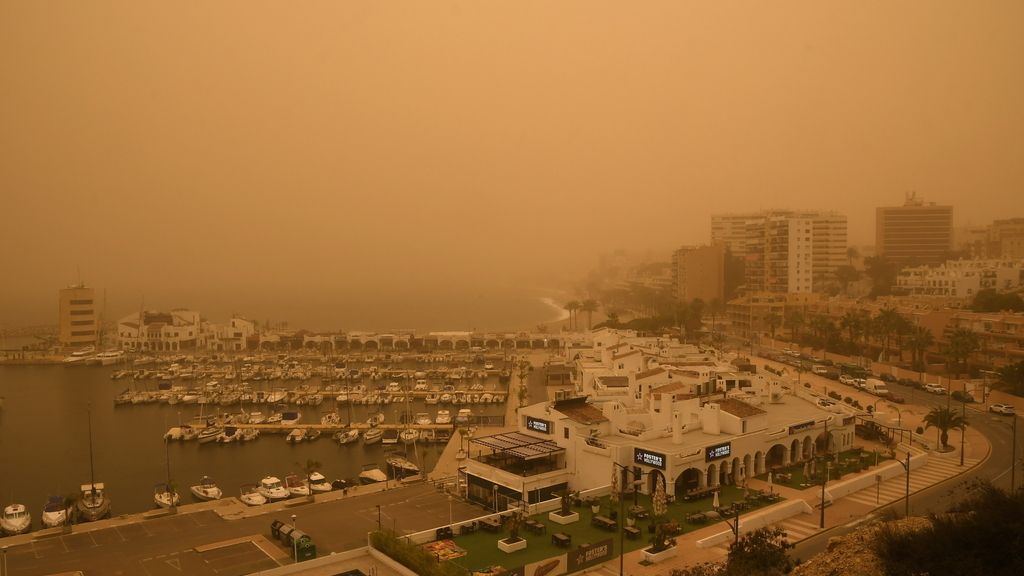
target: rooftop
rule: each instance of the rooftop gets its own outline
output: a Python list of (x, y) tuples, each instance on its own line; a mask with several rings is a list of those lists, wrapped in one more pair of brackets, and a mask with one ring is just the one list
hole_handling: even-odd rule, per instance
[(721, 410), (738, 417), (743, 418), (756, 415), (765, 414), (767, 411), (737, 399), (728, 398), (718, 402)]
[(600, 409), (590, 404), (586, 403), (586, 397), (582, 397), (555, 402), (553, 409), (579, 424), (590, 425), (608, 421)]

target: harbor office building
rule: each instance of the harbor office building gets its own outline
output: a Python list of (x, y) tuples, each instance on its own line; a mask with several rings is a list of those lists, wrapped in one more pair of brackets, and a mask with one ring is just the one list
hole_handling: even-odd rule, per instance
[(532, 405), (519, 410), (518, 431), (470, 439), (470, 453), (464, 468), (468, 499), (499, 511), (523, 501), (534, 503), (553, 498), (564, 489), (581, 490), (608, 486), (616, 474), (619, 487), (636, 486), (641, 493), (652, 494), (657, 482), (663, 482), (667, 493), (676, 497), (721, 486), (742, 484), (745, 478), (812, 458), (816, 454), (850, 449), (854, 438), (854, 415), (843, 411), (829, 412), (774, 382), (759, 378), (766, 386), (705, 393), (710, 383), (680, 381), (658, 387), (644, 394), (642, 401), (630, 406), (624, 400), (593, 403), (586, 397)]

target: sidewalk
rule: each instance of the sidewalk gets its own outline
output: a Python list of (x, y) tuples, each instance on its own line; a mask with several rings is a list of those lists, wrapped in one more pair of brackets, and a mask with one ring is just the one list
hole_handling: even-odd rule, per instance
[[(825, 530), (820, 529), (820, 508), (815, 508), (814, 514), (800, 514), (774, 524), (786, 531), (790, 542), (795, 543), (867, 516), (874, 510), (902, 499), (906, 493), (906, 477), (901, 474), (884, 482), (837, 499), (825, 509)], [(956, 448), (948, 453), (929, 452), (928, 462), (910, 473), (911, 514), (915, 513), (913, 494), (965, 472), (987, 459), (991, 446), (983, 434), (969, 427), (965, 436), (964, 467), (959, 466), (959, 433), (951, 432), (950, 444)], [(696, 545), (699, 540), (729, 530), (727, 523), (720, 523), (684, 534), (676, 539), (680, 554), (675, 558), (656, 565), (644, 566), (640, 564), (644, 557), (641, 549), (626, 554), (624, 560), (625, 573), (638, 576), (664, 576), (673, 569), (702, 563), (724, 560), (728, 552), (728, 544), (701, 549)], [(802, 490), (776, 484), (772, 488), (788, 500), (803, 499), (813, 507), (820, 503), (821, 492), (820, 484)], [(619, 558), (585, 571), (592, 574), (619, 575)], [(767, 482), (750, 479), (751, 488), (767, 489)], [(917, 412), (907, 409), (903, 414), (905, 428), (908, 413)], [(877, 469), (873, 468), (860, 475), (873, 475)], [(850, 474), (846, 479), (858, 477)], [(920, 425), (914, 421), (913, 426)]]

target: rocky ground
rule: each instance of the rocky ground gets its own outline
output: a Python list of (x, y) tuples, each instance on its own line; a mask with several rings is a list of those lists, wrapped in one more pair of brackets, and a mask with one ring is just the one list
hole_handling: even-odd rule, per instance
[[(861, 528), (842, 537), (830, 539), (827, 551), (812, 558), (794, 569), (792, 573), (795, 576), (844, 576), (848, 575), (865, 576), (885, 576), (884, 568), (874, 552), (873, 540), (879, 524), (875, 523)], [(890, 525), (907, 530), (917, 530), (930, 525), (926, 518), (913, 518), (894, 521)]]

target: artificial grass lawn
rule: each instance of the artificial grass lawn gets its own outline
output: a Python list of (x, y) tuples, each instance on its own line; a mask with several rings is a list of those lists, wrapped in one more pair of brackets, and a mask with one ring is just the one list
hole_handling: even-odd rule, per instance
[[(534, 515), (533, 519), (546, 525), (547, 533), (535, 534), (526, 530), (525, 526), (520, 528), (519, 535), (528, 541), (527, 549), (507, 554), (497, 548), (497, 540), (508, 537), (508, 530), (505, 526), (498, 534), (479, 530), (473, 534), (455, 536), (454, 540), (457, 545), (467, 551), (467, 555), (450, 561), (472, 570), (477, 570), (492, 566), (513, 568), (562, 554), (584, 543), (593, 543), (612, 538), (615, 555), (619, 554), (619, 529), (612, 531), (602, 530), (591, 525), (591, 519), (594, 515), (588, 505), (571, 509), (580, 515), (580, 520), (572, 524), (562, 525), (549, 521), (546, 513)], [(668, 505), (668, 518), (677, 522), (685, 533), (712, 525), (713, 521), (703, 524), (691, 524), (684, 521), (687, 514), (712, 511), (713, 497), (690, 502), (678, 501)], [(636, 521), (635, 526), (642, 531), (636, 540), (623, 539), (626, 552), (649, 546), (650, 534), (647, 527), (653, 522), (651, 518)], [(724, 507), (745, 497), (743, 489), (725, 485), (720, 492), (720, 505)], [(551, 543), (551, 535), (559, 531), (571, 535), (571, 548), (558, 548)], [(602, 508), (598, 515), (610, 516), (610, 499), (606, 496), (601, 499)], [(638, 503), (650, 512), (652, 508), (650, 496), (640, 494)], [(627, 493), (624, 503), (624, 510), (633, 505), (633, 496)], [(763, 506), (769, 503), (758, 503), (742, 513), (741, 517)]]
[[(818, 463), (816, 467), (816, 473), (805, 477), (803, 471), (804, 463), (797, 463), (786, 467), (773, 471), (773, 482), (775, 484), (799, 489), (821, 482), (821, 475), (824, 469), (822, 464)], [(871, 466), (875, 465), (875, 452), (856, 448), (838, 453), (838, 466), (840, 474), (836, 475), (836, 465), (835, 461), (830, 476), (831, 481), (840, 479), (848, 473), (860, 471), (860, 463), (865, 462)], [(774, 475), (779, 472), (791, 474), (791, 478), (788, 482), (779, 481)], [(892, 459), (887, 453), (878, 452), (878, 464)], [(755, 476), (760, 480), (767, 481), (767, 473)], [(851, 461), (855, 464), (846, 465), (845, 461)], [(869, 456), (865, 459), (861, 458), (863, 453)]]

